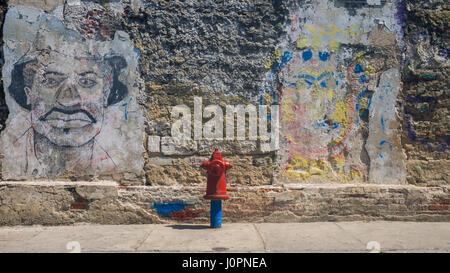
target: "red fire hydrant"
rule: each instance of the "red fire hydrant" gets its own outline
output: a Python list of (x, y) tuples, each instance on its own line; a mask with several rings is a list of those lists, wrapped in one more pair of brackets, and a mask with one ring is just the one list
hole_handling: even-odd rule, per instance
[(209, 161), (204, 161), (201, 165), (202, 168), (206, 169), (208, 173), (207, 182), (207, 186), (206, 195), (203, 197), (206, 199), (218, 199), (222, 200), (230, 198), (226, 194), (226, 180), (225, 175), (227, 170), (233, 166), (228, 162), (223, 160), (221, 153), (216, 149), (215, 149)]
[(221, 201), (230, 198), (226, 193), (226, 179), (225, 175), (227, 170), (233, 166), (228, 162), (223, 160), (221, 153), (216, 149), (215, 149), (209, 161), (206, 161), (201, 164), (201, 167), (207, 170), (208, 175), (207, 180), (207, 186), (206, 195), (203, 197), (206, 199), (211, 199), (211, 210), (210, 219), (211, 227), (216, 228), (221, 227), (221, 216), (222, 214)]

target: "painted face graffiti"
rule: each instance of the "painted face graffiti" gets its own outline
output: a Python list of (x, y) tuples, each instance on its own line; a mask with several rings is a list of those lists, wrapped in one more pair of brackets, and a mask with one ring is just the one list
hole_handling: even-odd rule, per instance
[(347, 97), (347, 91), (344, 86), (345, 78), (343, 74), (336, 72), (334, 67), (330, 64), (328, 52), (316, 52), (314, 59), (312, 50), (306, 50), (294, 56), (296, 60), (291, 62), (287, 72), (288, 76), (285, 83), (282, 105), (284, 128), (284, 133), (290, 144), (290, 150), (312, 159), (318, 159), (326, 157), (330, 154), (334, 154), (340, 151), (339, 145), (346, 136), (350, 122), (351, 115)]
[[(0, 147), (3, 151), (2, 164), (2, 177), (6, 179), (72, 179), (82, 177), (86, 179), (102, 179), (113, 174), (119, 177), (127, 176), (136, 181), (141, 179), (144, 162), (143, 132), (145, 119), (137, 99), (141, 81), (138, 69), (140, 51), (133, 46), (128, 33), (116, 29), (105, 37), (97, 35), (91, 36), (80, 30), (76, 21), (64, 20), (42, 11), (19, 7), (12, 7), (8, 11), (8, 18), (4, 21), (14, 29), (3, 37), (9, 46), (5, 48), (3, 71), (4, 78), (5, 99), (9, 112), (8, 119), (0, 137)], [(89, 12), (84, 7), (80, 12)]]
[(14, 65), (11, 77), (10, 94), (22, 108), (29, 111), (30, 128), (18, 138), (27, 135), (28, 154), (34, 156), (27, 158), (27, 169), (31, 166), (30, 162), (39, 161), (33, 165), (47, 166), (44, 171), (45, 175), (57, 175), (65, 171), (74, 171), (93, 167), (100, 162), (111, 161), (111, 167), (116, 165), (107, 153), (95, 145), (95, 138), (101, 132), (104, 120), (104, 114), (107, 107), (120, 101), (126, 96), (128, 90), (125, 85), (118, 80), (119, 71), (127, 65), (122, 56), (105, 56), (101, 58), (87, 54), (76, 56), (49, 50), (41, 50), (30, 56), (25, 56)]
[[(81, 146), (92, 140), (101, 130), (103, 118), (103, 111), (112, 81), (112, 71), (102, 71), (102, 65), (92, 60), (71, 57), (55, 52), (51, 52), (48, 59), (38, 58), (37, 63), (37, 70), (32, 83), (27, 83), (25, 89), (28, 101), (31, 107), (31, 120), (32, 126), (36, 133), (46, 137), (52, 143), (59, 146)], [(64, 65), (68, 63), (74, 64), (69, 66)]]

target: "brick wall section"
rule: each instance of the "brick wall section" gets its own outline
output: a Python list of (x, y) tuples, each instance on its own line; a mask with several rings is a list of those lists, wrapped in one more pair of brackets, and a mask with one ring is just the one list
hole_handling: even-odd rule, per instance
[[(114, 183), (91, 185), (79, 182), (0, 182), (0, 225), (29, 225), (33, 224), (54, 225), (72, 224), (78, 222), (86, 222), (104, 224), (171, 223), (181, 222), (209, 224), (209, 201), (203, 198), (205, 187), (153, 186), (120, 186)], [(450, 190), (449, 186), (433, 187), (420, 187), (408, 185), (396, 186), (359, 184), (327, 184), (323, 185), (299, 185), (244, 187), (231, 187), (229, 191), (230, 199), (223, 202), (223, 222), (286, 222), (380, 220), (434, 221), (450, 221)], [(167, 217), (156, 210), (156, 205), (172, 204), (183, 204), (183, 209), (171, 212)]]

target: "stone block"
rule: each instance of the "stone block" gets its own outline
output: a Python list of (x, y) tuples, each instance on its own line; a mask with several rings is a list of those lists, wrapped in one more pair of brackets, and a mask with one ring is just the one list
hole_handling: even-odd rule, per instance
[(203, 155), (211, 155), (216, 148), (224, 155), (244, 154), (253, 154), (257, 152), (257, 141), (244, 140), (240, 141), (236, 140), (237, 141), (219, 140), (198, 140), (198, 154)]
[(148, 152), (153, 153), (159, 153), (160, 151), (160, 136), (148, 136), (148, 140), (147, 145)]
[(162, 137), (161, 140), (161, 150), (162, 154), (167, 155), (193, 155), (197, 150), (197, 142), (191, 139), (187, 138), (177, 137), (178, 138), (168, 137)]

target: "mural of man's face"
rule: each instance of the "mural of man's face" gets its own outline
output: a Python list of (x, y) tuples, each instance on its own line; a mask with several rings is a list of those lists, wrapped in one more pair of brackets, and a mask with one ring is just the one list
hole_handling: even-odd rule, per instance
[(84, 145), (100, 133), (103, 120), (104, 111), (112, 80), (111, 70), (105, 72), (105, 65), (91, 59), (68, 56), (53, 51), (49, 54), (38, 58), (32, 84), (25, 87), (28, 102), (31, 106), (31, 123), (34, 131), (45, 137), (51, 142), (59, 146), (74, 147)]

